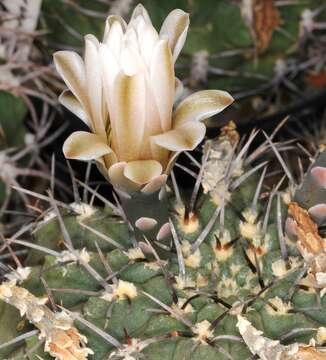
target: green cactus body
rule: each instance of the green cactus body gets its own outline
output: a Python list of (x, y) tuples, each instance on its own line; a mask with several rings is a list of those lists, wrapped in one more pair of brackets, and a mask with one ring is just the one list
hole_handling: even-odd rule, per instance
[[(257, 201), (256, 214), (252, 209), (252, 201), (259, 187), (260, 177), (253, 174), (240, 184), (225, 201), (222, 224), (219, 209), (221, 205), (212, 187), (199, 198), (192, 214), (185, 220), (184, 209), (175, 199), (171, 190), (167, 192), (170, 218), (177, 238), (168, 258), (159, 259), (148, 251), (152, 240), (149, 236), (146, 251), (133, 247), (126, 224), (110, 210), (73, 205), (71, 212), (63, 211), (60, 216), (54, 212), (42, 223), (38, 224), (35, 233), (36, 244), (56, 252), (51, 255), (35, 249), (31, 252), (26, 265), (31, 267), (31, 273), (20, 284), (38, 297), (46, 294), (40, 284), (41, 276), (49, 288), (55, 303), (72, 312), (76, 327), (88, 340), (88, 347), (95, 353), (88, 358), (97, 359), (137, 359), (143, 356), (151, 359), (230, 359), (241, 360), (250, 358), (251, 352), (239, 333), (237, 316), (241, 315), (255, 328), (261, 330), (266, 338), (281, 341), (275, 351), (294, 343), (308, 344), (326, 324), (326, 299), (323, 293), (300, 285), (304, 262), (294, 242), (286, 240), (287, 259), (282, 256), (276, 221), (277, 206), (273, 203), (265, 234), (262, 216), (266, 210), (267, 199)], [(12, 306), (2, 303), (2, 321), (7, 322), (10, 317), (10, 331), (5, 329), (1, 332), (3, 343), (14, 336), (20, 318)], [(11, 359), (20, 348), (17, 344), (0, 350), (3, 357)], [(24, 347), (27, 352), (37, 341), (35, 336), (25, 341)], [(64, 249), (67, 242), (65, 231), (69, 234), (74, 251)], [(98, 330), (115, 338), (117, 346), (103, 337)], [(37, 354), (45, 359), (49, 358), (39, 346)], [(213, 141), (217, 149), (221, 143), (221, 139)], [(208, 157), (206, 168), (215, 161)], [(103, 240), (103, 235), (108, 237), (116, 243)], [(239, 170), (234, 178), (235, 182), (241, 175)], [(209, 174), (204, 172), (203, 183)], [(287, 212), (283, 210), (283, 220)]]

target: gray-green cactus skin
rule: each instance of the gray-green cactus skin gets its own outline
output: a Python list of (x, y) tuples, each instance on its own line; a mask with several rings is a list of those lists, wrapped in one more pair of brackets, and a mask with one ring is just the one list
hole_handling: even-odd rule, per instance
[[(192, 212), (188, 214), (183, 210), (189, 206), (189, 200), (182, 200), (186, 207), (175, 197), (172, 188), (168, 187), (167, 192), (173, 239), (169, 255), (163, 259), (153, 250), (156, 240), (144, 232), (141, 250), (135, 247), (128, 225), (110, 209), (89, 207), (79, 212), (75, 204), (71, 209), (60, 210), (60, 215), (52, 210), (44, 221), (37, 224), (34, 233), (36, 244), (54, 252), (52, 256), (38, 250), (32, 250), (24, 265), (33, 267), (31, 274), (21, 285), (38, 297), (46, 294), (40, 282), (41, 277), (51, 291), (54, 302), (71, 311), (76, 312), (95, 327), (112, 336), (122, 345), (118, 350), (86, 323), (76, 320), (75, 324), (88, 339), (88, 345), (94, 352), (89, 359), (152, 359), (176, 360), (189, 359), (236, 360), (251, 359), (252, 354), (240, 336), (237, 326), (237, 315), (241, 314), (268, 338), (280, 340), (282, 344), (308, 343), (326, 323), (326, 297), (321, 290), (299, 285), (304, 275), (304, 262), (294, 241), (289, 240), (282, 231), (287, 211), (287, 194), (273, 191), (266, 198), (261, 190), (262, 177), (257, 175), (261, 168), (247, 177), (243, 176), (248, 158), (234, 157), (231, 164), (242, 158), (242, 170), (231, 176), (234, 181), (224, 193), (216, 190), (219, 186), (207, 187), (207, 179), (217, 179), (218, 173), (211, 175), (212, 165), (218, 165), (222, 172), (226, 160), (230, 162), (229, 143), (224, 137), (210, 142), (209, 146), (217, 151), (205, 158), (205, 169), (201, 180), (205, 193), (198, 198)], [(10, 306), (0, 302), (1, 331), (0, 344), (27, 331), (31, 326), (22, 322), (17, 311)], [(37, 342), (36, 336), (21, 344), (0, 349), (1, 358), (12, 359), (33, 348)], [(80, 261), (71, 259), (64, 260), (63, 256), (72, 245), (75, 250), (86, 249), (90, 257), (87, 261), (92, 271)], [(132, 287), (130, 292), (115, 293), (110, 297), (102, 296), (110, 289), (118, 288), (120, 283)], [(36, 359), (36, 353), (44, 359), (52, 359), (40, 345), (30, 358)], [(219, 154), (218, 161), (213, 155)]]

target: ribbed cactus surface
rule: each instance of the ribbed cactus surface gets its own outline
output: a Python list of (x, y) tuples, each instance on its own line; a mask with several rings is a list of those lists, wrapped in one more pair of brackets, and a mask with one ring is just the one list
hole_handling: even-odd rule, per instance
[[(290, 192), (280, 192), (278, 185), (266, 192), (263, 187), (265, 161), (251, 166), (251, 160), (258, 161), (254, 153), (245, 154), (245, 146), (232, 152), (236, 135), (235, 129), (229, 129), (218, 138), (206, 142), (200, 179), (206, 191), (195, 202), (184, 196), (176, 197), (172, 186), (167, 188), (171, 234), (166, 246), (170, 254), (161, 259), (154, 247), (160, 249), (160, 242), (142, 232), (143, 240), (135, 244), (130, 230), (115, 208), (100, 209), (87, 204), (73, 204), (64, 210), (51, 199), (52, 209), (44, 220), (34, 226), (35, 244), (23, 244), (33, 247), (24, 267), (7, 274), (8, 281), (0, 285), (0, 298), (9, 304), (1, 303), (1, 339), (1, 343), (32, 330), (31, 336), (23, 342), (1, 348), (2, 357), (11, 359), (15, 355), (30, 351), (44, 359), (50, 357), (46, 352), (60, 359), (71, 359), (61, 354), (72, 344), (68, 335), (61, 342), (43, 330), (44, 317), (66, 319), (70, 325), (59, 329), (78, 333), (77, 346), (70, 350), (73, 359), (104, 359), (136, 359), (144, 357), (150, 359), (250, 359), (253, 353), (264, 359), (326, 359), (322, 347), (325, 340), (326, 311), (325, 284), (325, 243), (318, 233), (318, 227), (307, 211), (294, 202)], [(31, 311), (23, 304), (31, 296), (31, 304), (41, 311)], [(38, 335), (48, 346), (40, 346), (35, 350)], [(282, 229), (288, 212), (289, 220), (286, 232)], [(42, 331), (40, 335), (33, 334), (32, 325)], [(14, 299), (16, 290), (23, 292), (20, 298)], [(87, 349), (83, 341), (83, 337), (88, 338)], [(13, 306), (20, 310), (23, 320)], [(316, 255), (321, 261), (315, 263)], [(308, 182), (311, 172), (306, 177)]]

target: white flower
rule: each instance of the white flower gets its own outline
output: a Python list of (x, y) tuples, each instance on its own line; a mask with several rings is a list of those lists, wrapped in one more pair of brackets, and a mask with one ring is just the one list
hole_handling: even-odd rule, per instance
[(174, 64), (185, 42), (189, 24), (189, 15), (179, 9), (172, 11), (163, 23), (159, 35), (154, 28), (147, 12), (142, 5), (138, 5), (135, 9), (128, 25), (120, 16), (108, 16), (102, 44), (92, 35), (85, 36), (85, 53), (84, 60), (77, 54), (71, 51), (60, 51), (54, 54), (55, 66), (69, 89), (60, 96), (60, 102), (84, 121), (92, 132), (76, 131), (66, 141), (63, 148), (66, 158), (85, 160), (95, 160), (103, 174), (115, 186), (128, 192), (137, 191), (148, 185), (143, 192), (153, 192), (163, 184), (175, 158), (174, 153), (195, 148), (204, 137), (206, 128), (200, 121), (220, 112), (234, 101), (227, 92), (215, 90), (200, 91), (183, 100), (173, 112), (176, 89), (182, 84), (174, 75)]

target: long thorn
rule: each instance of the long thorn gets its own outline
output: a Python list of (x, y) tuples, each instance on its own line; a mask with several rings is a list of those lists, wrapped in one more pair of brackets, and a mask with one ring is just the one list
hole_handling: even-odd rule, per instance
[(80, 181), (81, 180), (76, 179), (76, 182), (80, 185), (85, 188), (92, 194), (100, 200), (106, 205), (113, 210), (116, 215), (121, 215), (120, 212), (120, 211), (117, 207), (96, 191), (91, 188), (87, 185)]
[(197, 250), (213, 227), (219, 215), (221, 208), (221, 206), (220, 206), (216, 208), (213, 214), (207, 224), (199, 235), (195, 242), (193, 244), (191, 249), (191, 253), (193, 253)]
[(288, 254), (285, 242), (285, 240), (282, 227), (283, 227), (282, 221), (281, 204), (280, 196), (278, 193), (277, 198), (277, 222), (278, 236), (280, 247), (282, 257), (284, 261), (287, 261), (288, 257)]
[(185, 280), (186, 274), (185, 265), (183, 256), (179, 240), (178, 236), (173, 223), (171, 219), (169, 219), (169, 223), (170, 225), (171, 231), (175, 246), (177, 254), (178, 261), (179, 267), (179, 274), (182, 280)]
[(175, 176), (173, 169), (171, 172), (171, 176), (172, 184), (174, 192), (178, 205), (183, 205), (182, 199), (181, 198), (179, 189)]
[(101, 337), (105, 340), (110, 344), (114, 346), (114, 347), (121, 348), (121, 343), (116, 339), (115, 338), (99, 328), (78, 314), (70, 311), (66, 309), (63, 310), (67, 312), (71, 315), (71, 317), (74, 319), (82, 323), (83, 324), (95, 333)]
[(96, 235), (103, 240), (117, 248), (123, 250), (127, 250), (123, 246), (110, 237), (91, 227), (85, 224), (81, 221), (79, 221), (78, 224), (89, 231)]
[(268, 162), (269, 161), (262, 162), (264, 163), (259, 164), (242, 175), (233, 182), (230, 186), (230, 190), (233, 191), (241, 185), (241, 183), (248, 179), (248, 178), (261, 168), (265, 166)]
[(259, 197), (263, 183), (266, 173), (267, 169), (267, 165), (263, 170), (259, 181), (257, 186), (253, 200), (251, 207), (254, 213), (258, 212), (257, 211), (257, 205)]
[(275, 195), (279, 189), (285, 179), (286, 175), (284, 175), (280, 180), (276, 186), (272, 191), (269, 196), (267, 207), (265, 212), (265, 216), (263, 222), (262, 230), (263, 238), (264, 240), (267, 230), (268, 224), (271, 208), (273, 199)]
[(74, 173), (74, 172), (68, 159), (67, 162), (68, 170), (69, 172), (72, 184), (73, 189), (74, 199), (75, 203), (80, 203), (81, 201), (80, 195), (79, 194), (78, 187), (76, 183), (76, 179)]
[(92, 277), (96, 280), (106, 289), (108, 285), (100, 274), (90, 265), (85, 261), (83, 259), (79, 254), (74, 248), (72, 241), (59, 210), (55, 203), (53, 201), (52, 195), (50, 191), (48, 192), (51, 200), (51, 203), (56, 213), (58, 218), (59, 224), (63, 237), (65, 245), (70, 252), (77, 258), (79, 262), (88, 272)]
[(165, 310), (172, 315), (177, 319), (187, 326), (191, 328), (194, 325), (186, 318), (185, 318), (182, 316), (176, 311), (169, 306), (165, 304), (158, 299), (148, 293), (144, 291), (142, 291), (143, 294), (154, 302), (160, 306)]
[[(18, 191), (37, 198), (41, 200), (43, 200), (50, 203), (50, 199), (48, 196), (42, 195), (32, 191), (22, 188), (18, 186), (12, 186), (12, 188)], [(61, 207), (62, 207), (71, 211), (71, 207), (68, 205), (60, 201), (56, 200), (54, 200), (55, 204), (56, 204)]]
[(4, 348), (15, 344), (19, 342), (27, 339), (39, 333), (39, 330), (32, 330), (13, 339), (7, 342), (0, 344), (0, 350)]
[(292, 175), (284, 161), (276, 147), (270, 139), (268, 135), (263, 131), (263, 133), (267, 140), (273, 151), (280, 163), (285, 173), (292, 184), (294, 185), (296, 184), (294, 179)]
[(190, 200), (189, 209), (190, 212), (193, 212), (197, 198), (200, 186), (205, 168), (210, 152), (210, 145), (209, 147), (206, 151), (201, 165), (200, 170), (196, 178), (196, 180)]
[[(90, 160), (87, 164), (86, 172), (85, 177), (84, 183), (87, 185), (88, 185), (91, 171), (92, 166), (92, 162)], [(87, 199), (88, 191), (86, 187), (84, 187), (83, 196), (83, 202), (86, 203), (87, 203)]]

